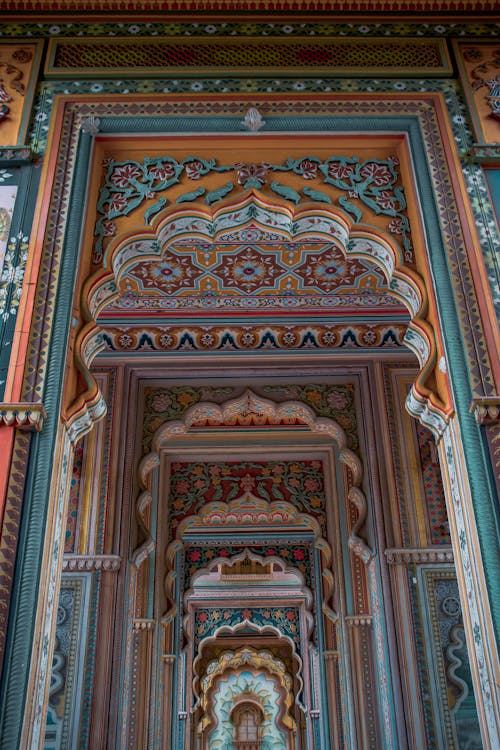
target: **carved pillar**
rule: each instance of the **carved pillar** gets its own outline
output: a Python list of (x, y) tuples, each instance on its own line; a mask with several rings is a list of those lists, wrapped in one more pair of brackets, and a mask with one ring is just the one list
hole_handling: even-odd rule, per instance
[[(483, 565), (488, 544), (497, 545), (497, 530), (491, 528), (491, 536), (481, 548), (476, 521), (475, 511), (457, 421), (452, 421), (438, 444), (443, 480), (447, 498), (449, 522), (464, 619), (464, 625), (471, 662), (471, 669), (475, 686), (480, 686), (475, 692), (484, 748), (498, 748), (498, 729), (500, 725), (500, 671), (497, 646), (492, 627), (492, 616), (488, 595), (487, 576), (492, 574)], [(475, 497), (475, 506), (492, 502), (492, 497)], [(498, 603), (492, 601), (492, 608)]]
[(325, 668), (326, 674), (328, 707), (330, 719), (330, 739), (331, 747), (340, 747), (342, 734), (338, 719), (341, 715), (341, 706), (339, 705), (340, 697), (337, 692), (338, 678), (338, 660), (339, 656), (338, 651), (329, 650), (324, 652)]
[(369, 631), (371, 627), (372, 619), (370, 615), (355, 615), (345, 617), (350, 648), (353, 692), (356, 721), (356, 750), (369, 750), (374, 747), (373, 726), (373, 706), (370, 682), (369, 637)]
[(133, 621), (132, 664), (129, 733), (128, 747), (140, 750), (149, 747), (149, 711), (151, 692), (151, 666), (152, 644), (155, 625), (155, 621), (145, 618), (138, 618)]

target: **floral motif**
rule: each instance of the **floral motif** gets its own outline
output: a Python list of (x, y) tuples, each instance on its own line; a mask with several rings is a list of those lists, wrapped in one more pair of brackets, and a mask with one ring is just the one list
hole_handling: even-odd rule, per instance
[(263, 287), (272, 286), (276, 277), (283, 273), (283, 269), (279, 267), (275, 255), (265, 254), (248, 247), (233, 255), (225, 255), (215, 270), (219, 270), (225, 286), (241, 288), (248, 293)]
[(142, 171), (140, 168), (131, 163), (127, 163), (123, 165), (114, 167), (109, 179), (116, 187), (125, 188), (130, 184), (132, 180), (137, 180), (141, 177)]
[(354, 168), (351, 164), (338, 162), (333, 161), (328, 164), (328, 171), (327, 169), (328, 176), (337, 180), (345, 180), (350, 178), (354, 173)]
[(259, 188), (266, 183), (267, 178), (268, 164), (264, 162), (260, 164), (248, 164), (238, 163), (235, 165), (238, 175), (238, 183), (247, 189), (252, 187)]
[(284, 635), (289, 636), (300, 650), (300, 635), (298, 626), (299, 618), (299, 611), (297, 607), (281, 607), (209, 608), (195, 611), (195, 626), (196, 646), (200, 640), (212, 635), (218, 629), (222, 623), (231, 626), (241, 623), (245, 620), (251, 620), (253, 624), (262, 627), (268, 625), (274, 626)]
[(127, 200), (123, 194), (117, 192), (112, 198), (110, 202), (108, 207), (108, 211), (113, 212), (120, 213), (124, 211), (127, 206)]
[(378, 162), (367, 162), (360, 168), (360, 175), (368, 181), (373, 181), (377, 186), (381, 186), (389, 184), (393, 180), (394, 174), (387, 166)]
[[(357, 425), (354, 396), (354, 386), (350, 384), (327, 385), (323, 384), (307, 384), (305, 385), (291, 385), (265, 386), (262, 395), (277, 402), (295, 400), (306, 404), (313, 409), (317, 416), (330, 418), (340, 423), (346, 433), (348, 447), (353, 450), (358, 449)], [(145, 403), (143, 449), (145, 453), (149, 451), (153, 433), (164, 422), (181, 419), (186, 409), (202, 401), (210, 401), (221, 403), (239, 394), (231, 387), (210, 388), (204, 387), (195, 388), (190, 386), (173, 386), (169, 389), (159, 388), (145, 388)], [(292, 463), (288, 480), (289, 486), (295, 489), (296, 472)], [(180, 464), (174, 464), (171, 470), (176, 471)]]
[(314, 179), (317, 177), (318, 167), (317, 163), (309, 159), (305, 159), (300, 163), (299, 168), (300, 172), (305, 179)]
[(399, 217), (394, 217), (389, 224), (389, 229), (392, 233), (397, 234), (402, 234), (405, 227), (403, 218)]
[[(357, 158), (331, 157), (324, 161), (315, 156), (306, 156), (296, 160), (288, 159), (285, 164), (255, 163), (238, 163), (231, 165), (218, 165), (214, 159), (208, 161), (199, 157), (187, 157), (180, 163), (172, 157), (145, 158), (142, 164), (131, 160), (118, 163), (108, 159), (105, 164), (106, 172), (105, 184), (101, 190), (97, 211), (101, 215), (96, 224), (96, 262), (101, 257), (104, 239), (103, 218), (114, 219), (121, 215), (126, 215), (140, 206), (144, 200), (155, 198), (158, 194), (158, 201), (147, 207), (144, 216), (146, 223), (166, 205), (167, 197), (159, 194), (180, 183), (183, 175), (189, 180), (197, 181), (210, 173), (221, 173), (236, 170), (238, 184), (245, 189), (263, 189), (267, 182), (269, 172), (293, 172), (308, 181), (317, 180), (333, 186), (348, 194), (338, 198), (339, 204), (359, 222), (362, 216), (361, 210), (347, 199), (359, 201), (377, 213), (401, 219), (396, 232), (402, 235), (404, 249), (408, 252), (410, 247), (408, 218), (402, 213), (406, 207), (402, 186), (398, 186), (397, 159), (391, 156), (385, 161), (371, 159), (361, 163)], [(299, 203), (312, 198), (324, 202), (331, 202), (330, 196), (321, 190), (304, 187), (302, 195), (290, 186), (274, 180), (270, 188), (286, 199)], [(207, 203), (211, 204), (224, 198), (233, 188), (233, 183), (226, 183), (215, 187), (211, 186), (209, 194), (202, 185), (197, 191), (191, 191), (182, 195), (183, 201), (196, 199), (204, 195)]]
[(161, 259), (144, 261), (137, 264), (130, 270), (129, 275), (137, 279), (144, 288), (157, 290), (167, 294), (171, 294), (183, 288), (194, 288), (197, 279), (202, 275), (203, 271), (189, 262), (189, 257), (175, 255), (171, 253), (165, 253)]
[(366, 273), (366, 266), (354, 259), (345, 259), (343, 254), (339, 248), (332, 246), (331, 250), (317, 254), (310, 254), (302, 265), (295, 269), (295, 273), (303, 279), (304, 285), (318, 288), (323, 291), (330, 292), (341, 286), (354, 284), (357, 278)]
[(206, 171), (204, 171), (204, 163), (200, 160), (194, 160), (186, 162), (185, 167), (187, 177), (192, 180), (198, 180)]
[(104, 236), (106, 237), (110, 237), (115, 235), (117, 230), (114, 222), (107, 220), (106, 220), (102, 222), (103, 232)]
[(11, 315), (16, 315), (21, 296), (22, 287), (22, 283), (28, 255), (28, 237), (20, 232), (11, 238), (7, 245), (3, 262), (3, 266), (0, 270), (0, 301), (1, 317), (5, 322)]
[(153, 165), (149, 170), (150, 174), (155, 178), (161, 180), (169, 180), (175, 176), (175, 168), (173, 164), (168, 162), (164, 162)]
[(217, 501), (228, 502), (248, 492), (269, 502), (278, 500), (289, 502), (303, 512), (314, 516), (323, 527), (324, 523), (325, 497), (322, 462), (316, 460), (296, 462), (277, 461), (257, 462), (229, 462), (221, 463), (199, 462), (195, 463), (179, 462), (172, 463), (170, 480), (172, 489), (169, 529), (174, 537), (176, 528), (182, 519), (199, 512), (200, 508), (208, 503)]

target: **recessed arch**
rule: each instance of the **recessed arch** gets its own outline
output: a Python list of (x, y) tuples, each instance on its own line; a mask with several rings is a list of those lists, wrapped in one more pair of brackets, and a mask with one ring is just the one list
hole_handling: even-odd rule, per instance
[[(133, 555), (134, 564), (138, 567), (154, 549), (154, 543), (148, 523), (148, 510), (153, 500), (152, 491), (152, 479), (154, 470), (158, 467), (162, 450), (173, 440), (182, 435), (188, 434), (192, 424), (201, 419), (209, 419), (217, 421), (222, 425), (236, 413), (253, 411), (257, 414), (264, 413), (270, 421), (279, 424), (285, 419), (285, 425), (291, 416), (306, 425), (313, 433), (327, 437), (333, 441), (337, 447), (340, 462), (349, 470), (350, 479), (345, 488), (346, 496), (357, 510), (357, 519), (350, 532), (348, 541), (349, 547), (366, 565), (373, 556), (373, 552), (360, 535), (367, 516), (367, 501), (361, 486), (363, 475), (362, 463), (356, 453), (347, 447), (347, 440), (344, 430), (332, 419), (317, 416), (310, 407), (299, 402), (287, 402), (278, 404), (268, 399), (261, 398), (248, 389), (240, 398), (229, 400), (226, 404), (204, 403), (198, 404), (187, 411), (183, 419), (167, 422), (158, 428), (152, 443), (153, 450), (140, 461), (139, 475), (142, 492), (139, 494), (136, 505), (136, 514), (144, 539)], [(187, 519), (188, 524), (194, 522)]]
[(285, 240), (332, 239), (345, 257), (368, 261), (380, 269), (388, 282), (392, 295), (403, 303), (411, 318), (404, 341), (417, 357), (422, 369), (407, 400), (408, 409), (439, 436), (453, 411), (444, 394), (437, 391), (433, 374), (438, 362), (438, 352), (435, 333), (428, 318), (429, 300), (424, 281), (405, 260), (403, 250), (388, 232), (378, 227), (353, 223), (352, 217), (340, 208), (321, 204), (298, 206), (265, 196), (253, 188), (235, 203), (228, 201), (217, 207), (201, 206), (191, 204), (171, 207), (157, 216), (149, 227), (131, 230), (110, 243), (104, 255), (102, 268), (84, 282), (82, 290), (82, 310), (85, 322), (76, 336), (74, 359), (83, 376), (84, 386), (73, 403), (67, 403), (63, 410), (68, 425), (72, 425), (72, 435), (89, 429), (95, 414), (100, 415), (98, 388), (90, 372), (91, 362), (103, 348), (102, 327), (98, 321), (100, 312), (117, 297), (119, 282), (129, 266), (141, 259), (158, 259), (165, 245), (177, 238), (188, 237), (215, 243), (229, 233), (233, 236), (251, 226), (276, 233)]

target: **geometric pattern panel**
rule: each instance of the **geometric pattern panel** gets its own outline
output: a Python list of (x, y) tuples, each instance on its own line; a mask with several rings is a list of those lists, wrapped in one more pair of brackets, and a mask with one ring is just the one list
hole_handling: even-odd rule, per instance
[[(342, 293), (342, 302), (336, 301), (335, 306), (344, 308), (357, 307), (388, 306), (397, 312), (400, 307), (389, 294), (387, 284), (382, 273), (363, 261), (346, 258), (336, 244), (315, 242), (303, 243), (295, 242), (266, 244), (258, 243), (219, 244), (215, 245), (203, 243), (192, 244), (185, 242), (170, 245), (162, 251), (161, 258), (142, 260), (128, 265), (126, 276), (120, 280), (120, 296), (106, 311), (108, 315), (119, 310), (172, 309), (172, 296), (179, 297), (174, 309), (198, 308), (204, 305), (199, 293), (207, 295), (205, 307), (213, 307), (213, 298), (217, 298), (217, 307), (224, 309), (224, 298), (219, 297), (223, 293), (228, 297), (259, 294), (271, 295), (271, 304), (279, 304), (277, 297), (307, 292), (315, 296), (319, 294)], [(300, 301), (301, 306), (309, 304), (306, 298)], [(162, 298), (169, 301), (162, 304)]]
[(423, 481), (427, 511), (427, 518), (430, 528), (430, 544), (451, 544), (451, 540), (440, 467), (434, 438), (429, 429), (419, 423), (415, 423), (420, 459), (420, 468)]
[(140, 68), (154, 74), (160, 71), (162, 76), (176, 75), (193, 68), (207, 70), (235, 68), (240, 72), (261, 67), (269, 73), (269, 68), (282, 68), (290, 75), (290, 69), (297, 68), (304, 75), (304, 67), (333, 75), (332, 68), (337, 72), (347, 70), (352, 74), (366, 72), (366, 68), (387, 72), (408, 68), (414, 76), (417, 68), (429, 75), (446, 72), (449, 65), (445, 48), (439, 40), (425, 39), (404, 40), (372, 39), (368, 40), (320, 39), (313, 41), (309, 38), (274, 39), (266, 42), (265, 38), (235, 40), (230, 38), (160, 39), (73, 39), (52, 41), (48, 74), (84, 75), (117, 74), (118, 70)]
[[(287, 351), (308, 349), (325, 352), (339, 349), (371, 351), (377, 349), (406, 351), (405, 336), (408, 327), (406, 323), (378, 320), (367, 322), (355, 322), (351, 317), (346, 323), (336, 323), (334, 315), (314, 315), (319, 321), (296, 324), (286, 321), (258, 324), (248, 321), (240, 325), (230, 322), (215, 325), (209, 322), (160, 325), (145, 322), (129, 325), (122, 322), (118, 325), (105, 324), (102, 333), (104, 351), (128, 354), (135, 352), (183, 352), (196, 351), (205, 353), (225, 351), (258, 352), (264, 350)], [(297, 302), (297, 298), (289, 297), (290, 302), (289, 309)]]

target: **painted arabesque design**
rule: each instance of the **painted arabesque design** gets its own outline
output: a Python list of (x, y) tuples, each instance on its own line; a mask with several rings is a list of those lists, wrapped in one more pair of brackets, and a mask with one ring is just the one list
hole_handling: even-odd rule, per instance
[[(265, 186), (277, 195), (295, 204), (312, 202), (332, 204), (336, 198), (324, 190), (332, 187), (341, 192), (338, 203), (357, 223), (362, 220), (362, 212), (355, 200), (375, 212), (390, 217), (388, 231), (401, 236), (406, 261), (413, 261), (408, 218), (405, 213), (406, 202), (398, 171), (399, 161), (395, 155), (383, 160), (372, 159), (360, 161), (358, 157), (332, 156), (323, 160), (313, 154), (296, 159), (288, 158), (284, 164), (254, 163), (218, 164), (216, 159), (207, 160), (198, 156), (189, 156), (180, 161), (171, 156), (145, 158), (142, 163), (132, 160), (117, 162), (111, 159), (105, 160), (106, 171), (97, 206), (98, 219), (95, 228), (94, 263), (101, 262), (105, 249), (105, 240), (115, 235), (117, 231), (115, 220), (134, 211), (148, 201), (156, 200), (144, 210), (144, 225), (149, 224), (152, 218), (173, 200), (177, 203), (193, 202), (202, 197), (207, 206), (219, 202), (234, 190), (240, 193), (249, 189), (262, 190)], [(209, 190), (201, 185), (175, 196), (169, 201), (166, 194), (171, 188), (180, 184), (182, 179), (197, 182), (210, 173), (234, 173), (233, 182), (227, 182), (215, 189)], [(300, 193), (289, 185), (278, 182), (274, 175), (292, 173), (302, 178), (304, 182)], [(322, 189), (312, 187), (318, 182)]]

